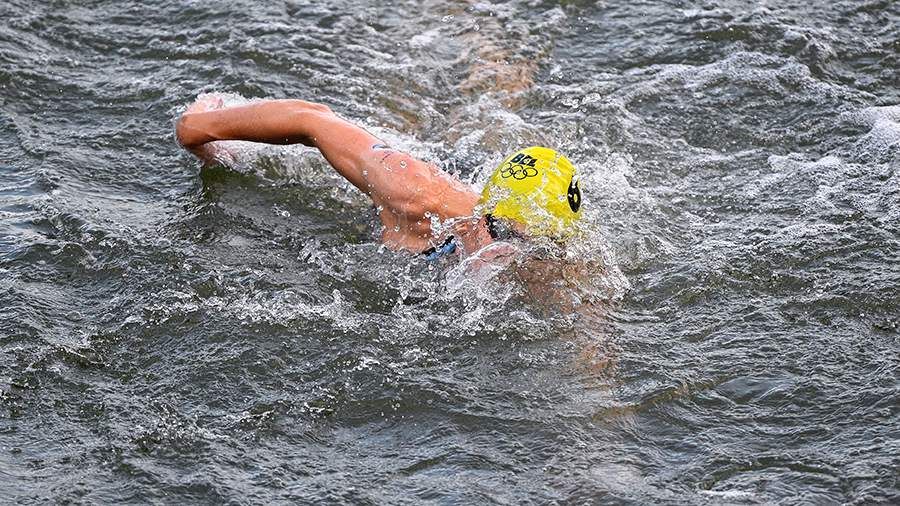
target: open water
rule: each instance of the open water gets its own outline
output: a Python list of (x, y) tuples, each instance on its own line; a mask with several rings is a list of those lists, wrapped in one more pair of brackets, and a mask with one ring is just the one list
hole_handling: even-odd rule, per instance
[[(3, 0), (0, 4), (0, 503), (691, 504), (898, 504), (900, 496), (900, 3), (890, 0), (378, 2), (328, 1)], [(567, 282), (546, 278), (552, 297), (529, 289), (528, 269), (472, 282), (453, 261), (436, 266), (379, 247), (374, 212), (315, 152), (296, 148), (261, 148), (228, 166), (203, 169), (174, 142), (172, 123), (186, 105), (203, 92), (227, 93), (233, 100), (292, 97), (322, 101), (415, 154), (441, 164), (477, 186), (505, 153), (525, 144), (544, 143), (564, 151), (580, 168), (591, 233), (569, 255), (603, 260)]]

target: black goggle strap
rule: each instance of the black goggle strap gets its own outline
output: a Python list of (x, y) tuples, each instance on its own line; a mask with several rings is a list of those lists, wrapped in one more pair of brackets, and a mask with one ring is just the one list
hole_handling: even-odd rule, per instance
[(492, 239), (496, 240), (499, 238), (499, 234), (496, 228), (496, 221), (492, 215), (488, 213), (485, 215), (487, 227), (489, 233)]
[(515, 238), (520, 238), (521, 236), (508, 226), (509, 225), (502, 220), (495, 219), (491, 214), (486, 214), (485, 217), (488, 231), (492, 239), (497, 240), (507, 240)]

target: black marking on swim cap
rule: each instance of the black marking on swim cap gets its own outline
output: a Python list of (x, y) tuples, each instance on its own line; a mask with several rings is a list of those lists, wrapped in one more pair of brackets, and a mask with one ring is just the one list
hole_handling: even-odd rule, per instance
[(568, 202), (570, 207), (573, 212), (578, 212), (581, 205), (581, 195), (577, 179), (573, 177), (571, 181), (567, 192), (567, 196)]
[(534, 158), (524, 153), (518, 153), (509, 161), (513, 164), (517, 164), (526, 166), (535, 167), (537, 159)]

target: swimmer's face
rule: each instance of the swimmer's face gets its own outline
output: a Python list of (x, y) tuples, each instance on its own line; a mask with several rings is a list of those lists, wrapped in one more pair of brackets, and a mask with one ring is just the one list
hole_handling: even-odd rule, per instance
[(513, 239), (528, 239), (530, 236), (527, 231), (527, 227), (523, 224), (514, 220), (502, 218), (491, 218), (490, 225), (492, 236), (495, 240), (505, 241)]

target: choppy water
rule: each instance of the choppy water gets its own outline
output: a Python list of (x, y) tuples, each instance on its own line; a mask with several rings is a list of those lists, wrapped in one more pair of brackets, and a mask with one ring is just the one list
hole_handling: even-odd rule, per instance
[[(0, 16), (0, 502), (473, 503), (897, 503), (900, 460), (900, 86), (900, 6), (894, 1), (742, 2), (329, 2), (3, 1)], [(616, 259), (558, 293), (584, 299), (549, 308), (514, 278), (468, 284), (453, 265), (431, 269), (419, 259), (380, 249), (369, 205), (311, 152), (269, 148), (239, 168), (203, 170), (173, 142), (172, 121), (199, 92), (316, 99), (475, 183), (510, 149), (537, 141), (558, 147), (579, 165), (595, 235), (578, 253)], [(505, 94), (472, 69), (498, 53), (530, 79)]]

